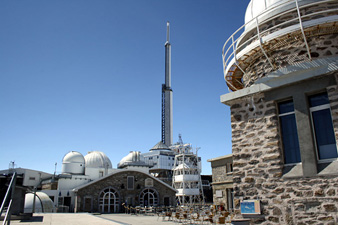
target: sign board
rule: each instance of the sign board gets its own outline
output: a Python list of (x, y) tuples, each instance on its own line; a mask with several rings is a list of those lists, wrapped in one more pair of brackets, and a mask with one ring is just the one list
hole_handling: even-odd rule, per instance
[(261, 214), (260, 201), (261, 200), (244, 200), (240, 203), (241, 209), (241, 214)]
[(215, 192), (217, 198), (219, 198), (223, 197), (223, 195), (222, 190), (216, 190), (216, 194)]
[(153, 179), (149, 178), (145, 179), (145, 187), (153, 187)]

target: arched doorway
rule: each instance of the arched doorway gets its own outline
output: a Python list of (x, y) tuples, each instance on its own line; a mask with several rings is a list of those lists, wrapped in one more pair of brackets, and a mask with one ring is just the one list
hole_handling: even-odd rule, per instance
[(108, 187), (101, 192), (99, 198), (99, 206), (100, 212), (105, 213), (112, 213), (119, 212), (119, 195), (116, 190), (111, 187)]
[(145, 188), (140, 194), (140, 205), (143, 206), (157, 206), (158, 202), (158, 194), (155, 190), (150, 188)]

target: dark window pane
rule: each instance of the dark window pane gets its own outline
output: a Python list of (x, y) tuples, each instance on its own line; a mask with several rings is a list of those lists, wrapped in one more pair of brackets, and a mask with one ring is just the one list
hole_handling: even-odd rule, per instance
[(297, 163), (301, 161), (300, 156), (300, 151), (299, 146), (297, 129), (295, 120), (295, 116), (293, 113), (292, 115), (282, 116), (280, 117), (282, 136), (284, 151), (284, 156), (285, 162), (286, 164), (293, 163)]
[(128, 175), (127, 180), (127, 189), (134, 189), (134, 177), (130, 176), (130, 178)]
[(294, 107), (292, 99), (291, 101), (287, 101), (285, 102), (279, 103), (279, 114), (281, 114), (289, 112), (293, 112), (294, 111)]
[(315, 95), (309, 97), (309, 101), (310, 107), (313, 107), (326, 104), (329, 104), (328, 96), (327, 93), (323, 93)]
[(337, 152), (334, 132), (332, 123), (331, 114), (329, 109), (323, 109), (325, 110), (316, 111), (312, 113), (315, 133), (317, 146), (318, 150), (319, 159), (323, 159), (336, 158), (338, 157)]

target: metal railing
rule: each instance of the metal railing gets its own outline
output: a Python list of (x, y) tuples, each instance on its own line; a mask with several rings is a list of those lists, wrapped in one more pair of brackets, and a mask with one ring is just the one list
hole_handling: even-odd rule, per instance
[[(16, 181), (16, 177), (17, 175), (15, 171), (12, 176), (12, 178), (6, 192), (5, 196), (1, 205), (0, 212), (0, 217), (2, 214), (6, 207), (7, 208), (5, 216), (2, 224), (5, 225), (7, 221), (7, 225), (11, 224), (10, 223), (11, 213), (11, 208), (14, 195)], [(9, 199), (9, 202), (7, 206), (6, 205), (7, 201), (8, 202)]]
[[(322, 15), (338, 14), (338, 8), (326, 9), (318, 8), (319, 11), (304, 13), (304, 9), (321, 4), (329, 3), (331, 2), (336, 3), (336, 0), (325, 0), (318, 2), (310, 3), (299, 6), (297, 0), (288, 0), (290, 1), (283, 2), (270, 8), (243, 25), (232, 34), (225, 42), (222, 49), (222, 53), (223, 69), (225, 80), (232, 88), (238, 90), (225, 78), (231, 75), (229, 70), (235, 66), (237, 68), (245, 75), (245, 68), (242, 68), (239, 64), (238, 59), (244, 55), (241, 51), (251, 44), (256, 43), (262, 52), (262, 53), (267, 59), (271, 67), (274, 68), (270, 61), (262, 46), (264, 43), (262, 38), (274, 33), (280, 36), (285, 34), (277, 31), (296, 25), (295, 30), (302, 30), (302, 34), (310, 60), (311, 58), (310, 50), (309, 48), (304, 30), (304, 21), (311, 20), (311, 18), (319, 17)], [(278, 24), (272, 26), (265, 29), (259, 28), (276, 19), (290, 14), (295, 16), (294, 17)], [(291, 9), (287, 9), (286, 11), (273, 15), (272, 12), (278, 8), (285, 6), (290, 7), (291, 4)], [(252, 29), (245, 30), (248, 26)], [(269, 16), (270, 13), (274, 16)]]

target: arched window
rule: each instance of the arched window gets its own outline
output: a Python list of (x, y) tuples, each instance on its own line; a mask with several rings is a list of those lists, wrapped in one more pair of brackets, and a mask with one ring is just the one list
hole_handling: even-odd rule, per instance
[(157, 192), (153, 189), (149, 188), (145, 188), (140, 194), (140, 205), (143, 206), (157, 206), (158, 202), (158, 196)]
[(119, 196), (116, 190), (111, 187), (105, 189), (100, 193), (99, 202), (99, 207), (101, 212), (104, 213), (108, 213), (119, 212)]

